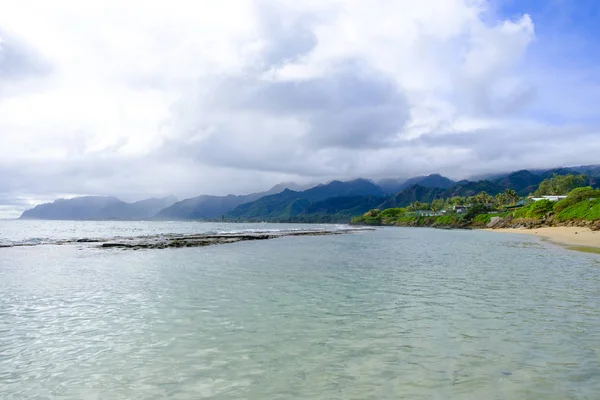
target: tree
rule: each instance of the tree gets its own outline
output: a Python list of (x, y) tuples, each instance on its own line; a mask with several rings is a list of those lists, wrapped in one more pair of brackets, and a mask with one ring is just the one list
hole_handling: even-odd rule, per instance
[(490, 195), (486, 193), (488, 192), (483, 191), (474, 196), (474, 201), (477, 205), (478, 204), (488, 205), (493, 203), (494, 199), (495, 198)]
[(421, 206), (421, 203), (418, 201), (416, 201), (412, 203), (407, 207), (407, 210), (413, 212), (419, 210)]
[(435, 199), (437, 200), (433, 200), (431, 204), (431, 210), (435, 212), (439, 211), (444, 208), (445, 204), (445, 201), (442, 199)]
[(464, 197), (460, 196), (456, 196), (451, 198), (453, 205), (464, 205), (467, 203), (467, 199)]
[(583, 200), (591, 198), (600, 198), (600, 190), (595, 190), (591, 187), (581, 187), (573, 189), (568, 195), (567, 198), (555, 203), (554, 208), (554, 212), (559, 212), (570, 206), (575, 204)]
[(507, 201), (506, 197), (504, 193), (498, 193), (495, 197), (496, 202), (496, 206), (499, 207), (503, 206)]
[(546, 179), (540, 183), (538, 190), (535, 193), (536, 196), (551, 195), (565, 195), (575, 188), (585, 185), (587, 179), (587, 175), (573, 175), (575, 174), (562, 175), (554, 174), (553, 177)]
[(431, 207), (429, 203), (420, 203), (419, 210), (430, 210)]
[(520, 199), (520, 198), (516, 191), (512, 189), (506, 189), (504, 193), (504, 198), (506, 202), (505, 204), (509, 205), (513, 205), (517, 203)]

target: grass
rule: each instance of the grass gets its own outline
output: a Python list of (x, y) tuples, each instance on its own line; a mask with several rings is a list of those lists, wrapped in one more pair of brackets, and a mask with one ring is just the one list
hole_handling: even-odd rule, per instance
[(597, 200), (584, 200), (567, 207), (558, 213), (556, 217), (558, 220), (562, 222), (570, 220), (596, 220), (600, 219), (600, 200), (596, 199)]
[(435, 223), (436, 225), (443, 226), (450, 226), (454, 225), (458, 222), (456, 216), (452, 215), (443, 215), (445, 216), (440, 216), (436, 218)]
[(486, 225), (491, 222), (492, 214), (480, 214), (476, 216), (475, 216), (473, 220), (473, 223), (477, 225)]

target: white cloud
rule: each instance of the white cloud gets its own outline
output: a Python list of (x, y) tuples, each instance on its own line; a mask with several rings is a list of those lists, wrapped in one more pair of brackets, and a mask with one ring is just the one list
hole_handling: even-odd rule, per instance
[[(281, 180), (304, 180), (357, 177), (400, 176), (441, 171), (454, 176), (476, 173), (481, 169), (541, 166), (576, 161), (559, 143), (568, 143), (569, 126), (556, 127), (539, 117), (540, 108), (559, 107), (538, 97), (541, 81), (532, 76), (527, 51), (535, 39), (534, 21), (526, 14), (515, 20), (503, 20), (494, 15), (484, 0), (362, 1), (357, 0), (293, 1), (242, 0), (234, 2), (192, 1), (0, 1), (0, 171), (0, 192), (3, 198), (45, 198), (59, 193), (112, 194), (129, 198), (166, 193), (182, 196), (204, 193), (241, 192), (262, 189)], [(546, 131), (551, 131), (556, 144), (547, 155), (532, 156), (505, 142), (518, 137), (523, 149), (540, 149)], [(587, 150), (599, 150), (594, 128), (571, 121), (588, 141)], [(496, 157), (491, 165), (488, 144), (499, 154), (515, 151), (511, 157)], [(586, 149), (577, 161), (593, 162)]]

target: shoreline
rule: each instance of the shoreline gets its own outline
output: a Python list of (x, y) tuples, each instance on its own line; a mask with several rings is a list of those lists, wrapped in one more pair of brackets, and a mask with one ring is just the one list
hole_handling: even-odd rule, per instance
[(487, 228), (482, 230), (493, 232), (505, 233), (533, 235), (558, 245), (568, 248), (568, 249), (600, 254), (600, 231), (594, 231), (585, 227), (542, 227), (533, 229), (521, 228)]

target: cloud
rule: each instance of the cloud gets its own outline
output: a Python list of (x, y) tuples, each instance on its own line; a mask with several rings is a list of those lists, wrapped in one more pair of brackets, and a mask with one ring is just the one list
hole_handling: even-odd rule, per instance
[(13, 80), (30, 76), (47, 75), (50, 71), (49, 66), (42, 57), (36, 53), (34, 49), (22, 42), (16, 37), (8, 32), (4, 31), (0, 28), (0, 81)]
[[(438, 172), (460, 178), (485, 170), (536, 167), (592, 162), (599, 145), (598, 123), (588, 103), (597, 97), (593, 88), (600, 80), (592, 74), (593, 85), (580, 74), (558, 79), (565, 71), (554, 69), (550, 60), (531, 59), (530, 48), (549, 45), (535, 35), (537, 22), (525, 12), (503, 19), (485, 0), (363, 1), (354, 0), (304, 1), (243, 0), (227, 6), (214, 2), (173, 1), (169, 3), (132, 1), (73, 2), (68, 0), (16, 2), (0, 1), (0, 197), (6, 206), (9, 198), (46, 199), (65, 194), (106, 194), (131, 199), (173, 193), (180, 198), (203, 193), (219, 194), (260, 190), (280, 181), (311, 181), (338, 178), (400, 176)], [(584, 149), (576, 152), (577, 143), (586, 144)]]

